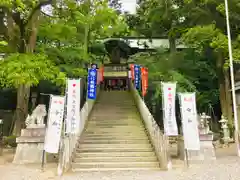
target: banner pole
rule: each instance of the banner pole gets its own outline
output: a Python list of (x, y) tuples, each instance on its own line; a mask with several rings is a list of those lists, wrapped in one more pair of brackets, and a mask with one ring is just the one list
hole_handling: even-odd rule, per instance
[[(45, 144), (47, 134), (46, 133), (49, 131), (47, 131), (49, 120), (50, 109), (52, 101), (52, 94), (43, 94), (43, 93), (40, 95), (45, 95), (50, 96), (49, 105), (48, 109), (48, 113), (47, 124), (46, 122), (47, 125), (45, 131), (45, 138), (43, 139), (45, 139), (44, 142)], [(45, 151), (45, 147), (43, 146), (42, 156), (41, 169), (43, 172), (44, 170), (45, 160), (45, 156), (46, 152)]]
[(42, 153), (42, 157), (41, 170), (44, 171), (45, 159), (45, 150), (43, 149)]
[(186, 167), (189, 168), (189, 160), (188, 155), (188, 151), (185, 147), (185, 159), (184, 157), (185, 161)]
[[(169, 152), (169, 137), (166, 132), (164, 127), (164, 134), (166, 138), (166, 146), (167, 150), (166, 154), (167, 158), (166, 156), (167, 160), (167, 169), (170, 169), (170, 167), (169, 167), (171, 163), (171, 158)], [(166, 122), (165, 117), (165, 108), (164, 103), (165, 105), (164, 93), (163, 82), (161, 82), (162, 96), (162, 103), (163, 119), (163, 125), (165, 128), (165, 120)]]

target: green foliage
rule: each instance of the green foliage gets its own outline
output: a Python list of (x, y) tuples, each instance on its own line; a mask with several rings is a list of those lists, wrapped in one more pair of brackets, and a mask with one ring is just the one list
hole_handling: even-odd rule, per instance
[(209, 60), (190, 49), (182, 50), (184, 51), (174, 53), (170, 53), (165, 49), (158, 49), (158, 52), (148, 52), (138, 53), (132, 56), (131, 57), (131, 61), (135, 63), (140, 64), (143, 66), (148, 67), (149, 73), (149, 89), (152, 89), (154, 93), (151, 101), (155, 101), (158, 104), (161, 100), (161, 81), (166, 81), (177, 82), (177, 92), (197, 92), (197, 98), (198, 110), (205, 111), (207, 107), (216, 105), (218, 102), (218, 86), (216, 82), (216, 73), (212, 65), (208, 63)]
[(228, 50), (228, 43), (227, 36), (222, 33), (220, 29), (217, 29), (215, 25), (213, 24), (209, 24), (211, 25), (201, 26), (196, 26), (192, 28), (188, 29), (188, 31), (182, 36), (183, 42), (187, 44), (190, 47), (192, 47), (196, 49), (196, 51), (200, 52), (204, 52), (207, 47), (211, 47), (212, 48), (216, 51), (227, 52)]
[(5, 46), (9, 44), (5, 41), (0, 41), (0, 46)]
[(161, 95), (160, 90), (160, 82), (163, 81), (168, 81), (177, 82), (178, 86), (178, 90), (179, 92), (188, 91), (196, 91), (196, 88), (194, 83), (189, 79), (188, 78), (180, 68), (181, 59), (184, 59), (184, 53), (169, 54), (165, 49), (160, 49), (156, 52), (152, 53), (148, 52), (149, 53), (140, 53), (135, 55), (131, 57), (133, 62), (140, 64), (148, 68), (149, 72), (149, 82), (152, 89), (156, 89), (154, 97), (158, 99)]
[[(64, 68), (69, 76), (81, 76), (85, 75), (86, 64), (93, 62), (98, 63), (102, 61), (102, 57), (107, 53), (103, 44), (99, 44), (98, 40), (114, 36), (120, 36), (128, 32), (128, 27), (123, 16), (118, 14), (115, 9), (109, 8), (107, 0), (99, 1), (96, 0), (92, 1), (84, 1), (80, 3), (70, 0), (64, 1), (65, 7), (61, 9), (55, 9), (54, 14), (54, 18), (44, 18), (39, 29), (39, 35), (38, 50), (45, 53), (60, 66)], [(72, 67), (77, 68), (73, 71), (69, 69), (74, 68)], [(72, 73), (76, 71), (76, 75)]]
[(0, 62), (0, 81), (2, 86), (7, 87), (19, 87), (19, 85), (25, 84), (29, 86), (33, 86), (38, 84), (40, 80), (51, 80), (55, 81), (57, 79), (59, 84), (61, 84), (59, 80), (63, 78), (63, 75), (55, 65), (55, 64), (50, 61), (46, 55), (40, 54), (20, 54), (16, 53), (9, 56)]

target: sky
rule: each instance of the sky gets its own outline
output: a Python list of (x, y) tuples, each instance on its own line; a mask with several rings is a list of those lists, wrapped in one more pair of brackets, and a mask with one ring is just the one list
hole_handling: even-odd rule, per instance
[[(126, 11), (130, 13), (130, 14), (134, 14), (136, 11), (136, 1), (138, 0), (118, 0), (122, 3), (122, 7), (123, 11)], [(51, 13), (51, 6), (45, 6), (41, 9), (46, 13), (49, 14), (50, 11)]]
[(122, 7), (124, 11), (128, 11), (129, 13), (134, 14), (136, 11), (136, 0), (120, 0), (122, 4)]

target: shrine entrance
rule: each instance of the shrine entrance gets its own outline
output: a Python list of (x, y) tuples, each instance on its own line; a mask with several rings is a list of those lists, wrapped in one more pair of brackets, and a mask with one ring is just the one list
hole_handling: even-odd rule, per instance
[(103, 73), (104, 79), (102, 86), (103, 84), (103, 89), (106, 91), (123, 91), (128, 90), (129, 81), (128, 74), (128, 64), (115, 64), (109, 63), (111, 64), (104, 64), (104, 75)]
[(128, 90), (128, 79), (124, 77), (107, 77), (109, 78), (105, 78), (104, 81), (104, 90), (107, 91), (123, 91)]

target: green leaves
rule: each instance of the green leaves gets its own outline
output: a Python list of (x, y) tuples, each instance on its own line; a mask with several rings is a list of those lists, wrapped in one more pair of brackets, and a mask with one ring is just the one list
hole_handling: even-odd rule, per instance
[(188, 30), (182, 37), (183, 42), (186, 44), (190, 47), (194, 48), (195, 50), (199, 52), (203, 52), (203, 50), (213, 42), (213, 39), (217, 37), (220, 32), (215, 26), (214, 24), (209, 24), (211, 25), (201, 26), (196, 26), (192, 28), (189, 28)]
[[(152, 85), (155, 86), (154, 82), (167, 81), (174, 81), (178, 82), (178, 87), (180, 91), (184, 91), (188, 90), (190, 91), (194, 91), (197, 89), (196, 88), (192, 80), (193, 79), (188, 79), (188, 78), (183, 72), (181, 68), (181, 64), (182, 60), (180, 59), (184, 59), (184, 53), (169, 54), (165, 49), (160, 49), (155, 53), (139, 53), (130, 58), (134, 61), (136, 62), (134, 63), (140, 64), (148, 68), (149, 72), (149, 84), (153, 83)], [(185, 58), (185, 62), (186, 64), (186, 60)]]
[(59, 70), (45, 55), (41, 54), (20, 54), (16, 53), (11, 55), (0, 62), (0, 84), (5, 87), (18, 87), (20, 86), (18, 85), (25, 84), (29, 86), (37, 85), (38, 84), (40, 80), (55, 80), (59, 75), (63, 76), (60, 72)]

